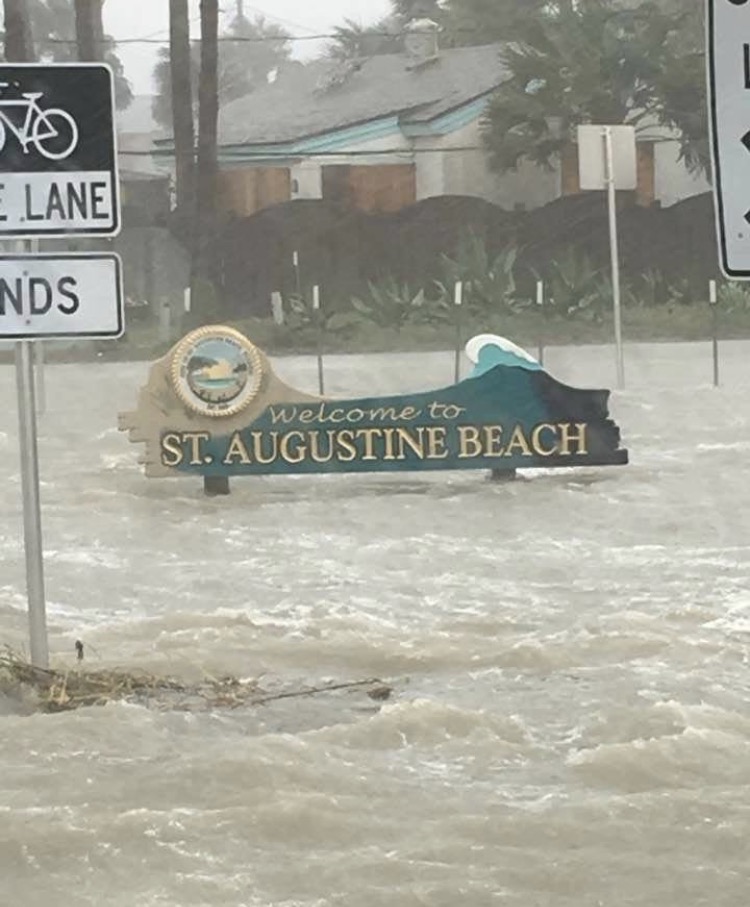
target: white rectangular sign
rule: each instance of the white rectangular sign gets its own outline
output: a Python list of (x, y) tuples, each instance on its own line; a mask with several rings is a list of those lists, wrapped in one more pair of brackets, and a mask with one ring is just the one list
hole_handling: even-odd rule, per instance
[(743, 0), (708, 0), (708, 73), (710, 101), (714, 182), (721, 267), (728, 277), (750, 277), (750, 6)]
[[(599, 125), (582, 125), (577, 128), (580, 188), (584, 190), (605, 190), (607, 186), (604, 127)], [(637, 186), (637, 153), (634, 127), (626, 125), (615, 125), (609, 127), (612, 137), (613, 171), (616, 190), (635, 190)]]
[(45, 234), (75, 233), (83, 234), (109, 227), (118, 220), (113, 206), (115, 195), (112, 185), (112, 174), (105, 172), (73, 172), (62, 174), (45, 173), (31, 174), (0, 174), (0, 230), (12, 235), (31, 233), (38, 229)]
[(115, 338), (122, 335), (124, 328), (121, 264), (119, 256), (107, 253), (55, 254), (39, 254), (0, 256), (0, 339), (99, 338)]

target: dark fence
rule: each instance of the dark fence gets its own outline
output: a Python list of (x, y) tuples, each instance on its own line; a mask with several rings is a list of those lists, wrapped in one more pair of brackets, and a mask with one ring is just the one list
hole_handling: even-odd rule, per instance
[[(239, 316), (269, 314), (271, 292), (294, 293), (298, 279), (292, 264), (296, 250), (304, 289), (319, 284), (329, 304), (359, 292), (367, 281), (390, 275), (413, 286), (428, 288), (444, 271), (443, 255), (454, 257), (469, 234), (481, 238), (491, 256), (511, 244), (519, 246), (518, 270), (521, 280), (543, 275), (550, 261), (572, 252), (586, 257), (594, 268), (606, 268), (610, 259), (605, 195), (593, 193), (561, 198), (539, 210), (511, 212), (471, 197), (437, 197), (423, 201), (394, 214), (369, 214), (340, 208), (326, 201), (300, 200), (271, 207), (249, 218), (231, 221), (218, 239), (224, 299), (229, 313)], [(667, 282), (688, 281), (704, 287), (707, 280), (719, 276), (712, 197), (708, 194), (696, 196), (668, 208), (636, 206), (626, 193), (618, 200), (622, 266), (626, 278), (658, 271)]]

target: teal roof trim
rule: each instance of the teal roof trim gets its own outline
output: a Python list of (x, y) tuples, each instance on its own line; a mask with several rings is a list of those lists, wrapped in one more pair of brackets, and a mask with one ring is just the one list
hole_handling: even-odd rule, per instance
[[(483, 96), (429, 121), (421, 122), (411, 122), (400, 120), (398, 115), (385, 117), (337, 130), (289, 142), (268, 144), (238, 144), (219, 146), (219, 163), (234, 164), (245, 162), (276, 161), (323, 153), (341, 151), (344, 155), (350, 146), (389, 136), (412, 138), (447, 135), (464, 127), (482, 116), (488, 103), (488, 95)], [(156, 155), (173, 156), (173, 146), (171, 140), (159, 141), (160, 148)], [(408, 155), (410, 149), (405, 148), (401, 150)]]
[(256, 160), (282, 157), (287, 158), (324, 152), (333, 152), (345, 149), (352, 144), (365, 142), (391, 135), (402, 135), (396, 115), (380, 119), (324, 134), (286, 143), (250, 145), (238, 145), (220, 146), (219, 151), (219, 161)]
[(463, 128), (482, 116), (486, 109), (489, 102), (489, 96), (483, 97), (440, 116), (430, 121), (424, 122), (402, 122), (401, 129), (406, 136), (412, 138), (432, 136), (444, 136)]

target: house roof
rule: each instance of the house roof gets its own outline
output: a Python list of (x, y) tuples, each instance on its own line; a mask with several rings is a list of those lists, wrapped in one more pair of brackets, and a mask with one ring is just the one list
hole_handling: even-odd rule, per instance
[(508, 74), (501, 57), (502, 44), (442, 50), (438, 58), (416, 68), (406, 54), (379, 55), (346, 64), (327, 61), (293, 65), (280, 73), (277, 80), (224, 107), (219, 117), (219, 143), (223, 146), (242, 146), (286, 143), (339, 130), (392, 116), (398, 116), (410, 123), (427, 123), (443, 114), (457, 109), (489, 93), (504, 81)]

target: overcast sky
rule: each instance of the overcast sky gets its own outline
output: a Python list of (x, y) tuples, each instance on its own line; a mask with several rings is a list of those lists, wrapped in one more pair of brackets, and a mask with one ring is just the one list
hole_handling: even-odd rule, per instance
[[(377, 20), (390, 12), (390, 0), (257, 0), (244, 0), (245, 13), (250, 17), (262, 14), (268, 20), (282, 25), (295, 36), (329, 33), (333, 27), (348, 18), (363, 24)], [(119, 40), (131, 38), (168, 38), (168, 0), (107, 0), (104, 4), (104, 22), (106, 32)], [(158, 46), (153, 45), (122, 45), (117, 49), (136, 94), (151, 94), (151, 77)], [(294, 56), (304, 59), (321, 51), (321, 45), (311, 41), (302, 41), (294, 44)], [(220, 6), (227, 22), (232, 18), (236, 10), (237, 0), (222, 0)], [(195, 35), (199, 34), (199, 0), (190, 0)]]

